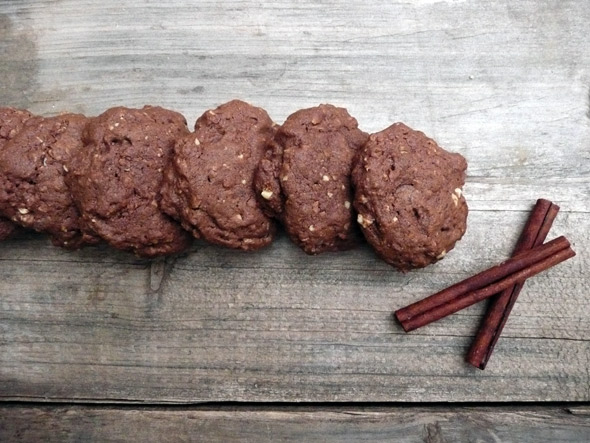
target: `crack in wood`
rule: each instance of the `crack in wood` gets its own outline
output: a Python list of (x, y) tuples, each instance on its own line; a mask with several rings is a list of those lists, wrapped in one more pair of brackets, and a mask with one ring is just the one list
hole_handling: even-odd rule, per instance
[(175, 257), (171, 256), (161, 257), (155, 259), (151, 261), (149, 269), (149, 288), (152, 293), (159, 293), (161, 290), (167, 279), (170, 275), (175, 263)]
[(435, 422), (424, 425), (424, 432), (425, 434), (424, 439), (424, 443), (447, 443), (443, 436), (441, 427), (439, 422), (437, 421)]

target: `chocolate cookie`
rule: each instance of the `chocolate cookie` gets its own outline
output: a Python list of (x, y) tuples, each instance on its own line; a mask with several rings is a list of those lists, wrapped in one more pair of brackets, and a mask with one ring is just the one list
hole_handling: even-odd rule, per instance
[(358, 129), (357, 121), (344, 109), (328, 105), (321, 105), (317, 107), (300, 110), (291, 115), (279, 129), (260, 164), (256, 175), (255, 186), (261, 203), (267, 213), (282, 220), (291, 239), (307, 253), (312, 254), (346, 249), (353, 245), (355, 237), (355, 227), (351, 204), (352, 200), (350, 177), (354, 156), (367, 139), (368, 135)]
[(14, 137), (22, 128), (25, 122), (33, 116), (29, 111), (6, 107), (0, 107), (0, 151), (4, 145)]
[(254, 172), (265, 151), (265, 146), (274, 133), (273, 122), (264, 110), (238, 100), (234, 100), (204, 113), (195, 123), (195, 132), (182, 138), (176, 146), (173, 158), (166, 170), (162, 194), (161, 207), (166, 213), (180, 220), (184, 228), (192, 232), (196, 238), (202, 238), (212, 243), (243, 250), (254, 250), (272, 243), (275, 230), (273, 222), (262, 212), (256, 199), (252, 184)]
[(115, 248), (132, 251), (141, 256), (150, 257), (180, 252), (189, 245), (190, 237), (178, 223), (160, 211), (159, 204), (163, 170), (171, 158), (175, 141), (189, 133), (184, 117), (178, 113), (158, 107), (147, 106), (142, 109), (132, 109), (121, 107), (111, 108), (89, 122), (82, 136), (87, 149), (78, 151), (67, 178), (67, 183), (82, 215), (84, 229), (99, 236)]
[(80, 229), (79, 214), (65, 183), (64, 176), (70, 164), (71, 157), (82, 148), (81, 137), (82, 131), (87, 122), (87, 118), (78, 114), (65, 114), (50, 118), (32, 117), (27, 120), (20, 131), (6, 144), (0, 153), (0, 210), (17, 224), (41, 232), (47, 232), (55, 245), (74, 250), (85, 243), (95, 243), (97, 239), (86, 235)]
[(466, 161), (460, 154), (448, 152), (438, 146), (433, 140), (401, 123), (396, 123), (383, 131), (373, 134), (360, 152), (352, 175), (355, 192), (354, 206), (358, 213), (358, 221), (366, 238), (381, 258), (403, 271), (428, 265), (442, 258), (465, 233), (468, 209), (461, 190), (465, 180)]
[[(15, 136), (20, 130), (25, 122), (34, 115), (27, 111), (8, 107), (0, 108), (0, 152), (1, 152), (5, 144)], [(17, 231), (17, 225), (15, 224), (7, 218), (0, 216), (0, 241), (7, 239)], [(1, 170), (0, 175), (2, 175)]]

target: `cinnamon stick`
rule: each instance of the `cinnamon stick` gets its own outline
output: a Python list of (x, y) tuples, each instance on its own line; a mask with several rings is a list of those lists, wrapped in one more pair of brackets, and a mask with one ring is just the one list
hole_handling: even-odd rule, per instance
[(566, 238), (562, 236), (555, 239), (539, 247), (521, 253), (497, 265), (445, 289), (431, 296), (398, 310), (395, 314), (400, 322), (406, 321), (413, 317), (447, 302), (451, 301), (459, 295), (481, 288), (508, 275), (518, 271), (569, 246), (569, 243)]
[(420, 301), (394, 312), (396, 317), (406, 332), (430, 323), (491, 296), (523, 280), (575, 255), (567, 239), (561, 236), (545, 244), (519, 254), (498, 265), (454, 285)]
[(433, 309), (416, 316), (405, 322), (402, 325), (407, 332), (419, 328), (456, 312), (494, 295), (501, 291), (514, 285), (518, 282), (522, 281), (548, 269), (574, 256), (575, 252), (569, 246), (548, 257), (483, 288), (463, 294), (451, 302), (440, 305)]
[[(490, 306), (466, 357), (467, 362), (480, 369), (484, 369), (494, 349), (496, 343), (504, 327), (519, 294), (524, 285), (524, 280), (503, 291), (494, 298)], [(513, 256), (521, 252), (543, 243), (559, 210), (558, 206), (547, 200), (539, 199), (530, 215), (517, 244), (513, 252)]]

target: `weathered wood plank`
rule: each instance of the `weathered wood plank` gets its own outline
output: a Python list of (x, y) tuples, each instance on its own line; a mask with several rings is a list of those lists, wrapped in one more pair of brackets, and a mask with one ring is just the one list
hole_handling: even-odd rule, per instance
[[(69, 109), (94, 115), (113, 105), (161, 104), (183, 112), (191, 122), (205, 109), (237, 96), (262, 106), (279, 122), (298, 108), (329, 101), (347, 107), (367, 131), (376, 131), (399, 119), (435, 137), (444, 147), (463, 153), (470, 163), (466, 194), (472, 210), (466, 237), (446, 259), (428, 269), (400, 275), (378, 261), (366, 247), (343, 254), (308, 258), (283, 238), (267, 250), (248, 255), (197, 244), (191, 253), (170, 263), (150, 262), (104, 248), (91, 248), (75, 253), (59, 251), (33, 235), (0, 244), (0, 399), (55, 399), (192, 402), (218, 400), (273, 401), (421, 401), (590, 400), (590, 311), (587, 298), (590, 264), (590, 115), (588, 90), (590, 86), (590, 10), (584, 0), (560, 2), (447, 2), (326, 1), (133, 2), (77, 0), (8, 1), (0, 4), (0, 103), (25, 107), (46, 115)], [(541, 195), (563, 206), (551, 236), (563, 234), (572, 240), (577, 258), (528, 282), (486, 372), (478, 372), (461, 362), (483, 307), (475, 307), (407, 336), (391, 320), (391, 311), (508, 256), (532, 202)]]
[(17, 406), (0, 406), (0, 441), (80, 442), (99, 441), (121, 442), (126, 441), (157, 442), (196, 441), (219, 442), (247, 441), (254, 442), (300, 441), (311, 442), (424, 442), (431, 443), (454, 442), (493, 442), (506, 441), (540, 443), (586, 443), (590, 434), (590, 415), (573, 413), (558, 407), (432, 407), (428, 408), (374, 407), (272, 408), (228, 407), (215, 410), (204, 408), (163, 409), (159, 408), (125, 409), (107, 407), (53, 406), (33, 407)]
[[(474, 212), (471, 216), (471, 231), (449, 258), (425, 270), (400, 275), (378, 261), (367, 247), (341, 254), (307, 257), (283, 238), (267, 250), (252, 254), (239, 253), (201, 244), (184, 257), (177, 259), (155, 292), (152, 288), (150, 262), (100, 248), (71, 253), (58, 250), (37, 238), (14, 240), (1, 249), (2, 297), (0, 301), (0, 398), (15, 398), (192, 402), (218, 400), (265, 401), (413, 401), (588, 400), (590, 347), (586, 284), (587, 256), (581, 256), (528, 283), (486, 372), (479, 372), (462, 362), (483, 307), (469, 309), (408, 336), (391, 319), (392, 310), (449, 284), (508, 255), (513, 238), (489, 246), (489, 231), (510, 232), (526, 215), (518, 213)], [(556, 222), (555, 235), (565, 230), (563, 220), (590, 230), (587, 215), (571, 213)], [(577, 250), (590, 250), (590, 239), (574, 235)]]

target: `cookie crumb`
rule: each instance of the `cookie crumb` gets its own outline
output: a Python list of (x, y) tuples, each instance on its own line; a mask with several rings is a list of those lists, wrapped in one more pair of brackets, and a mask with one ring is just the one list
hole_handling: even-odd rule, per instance
[(261, 192), (261, 196), (265, 199), (268, 200), (273, 196), (273, 192), (269, 190), (264, 190)]
[(373, 224), (373, 220), (363, 217), (363, 215), (359, 213), (357, 217), (357, 222), (362, 226), (366, 228), (367, 227)]

